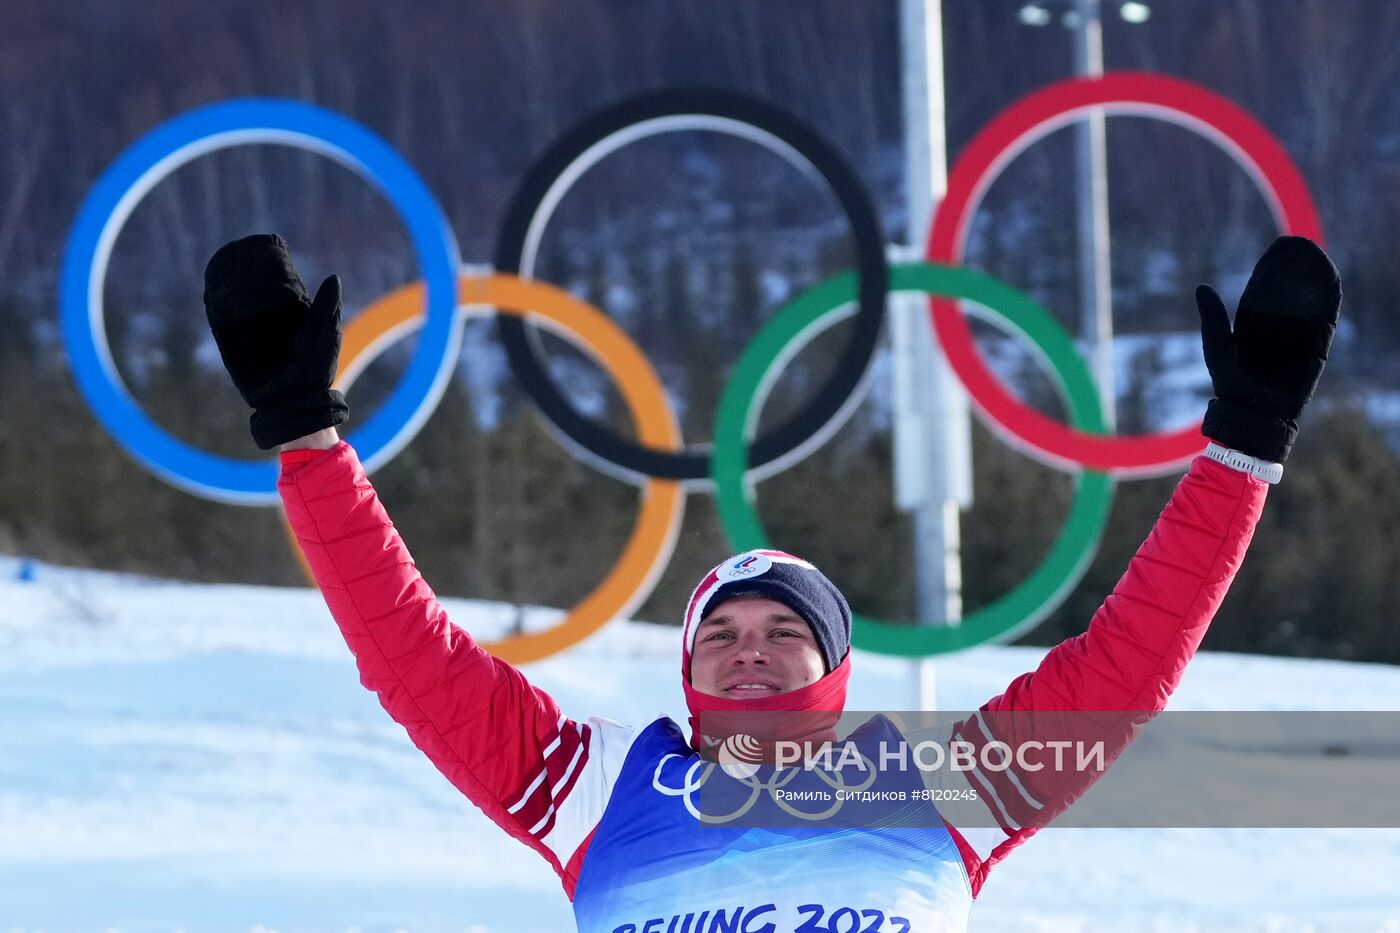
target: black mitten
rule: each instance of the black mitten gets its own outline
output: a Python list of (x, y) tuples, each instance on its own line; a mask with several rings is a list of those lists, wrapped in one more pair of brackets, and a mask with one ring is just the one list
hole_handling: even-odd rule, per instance
[(311, 301), (293, 265), (286, 243), (278, 235), (258, 234), (234, 241), (218, 249), (206, 268), (204, 299), (207, 317), (227, 371), (246, 402), (254, 409), (250, 422), (253, 439), (264, 451), (324, 428), (343, 424), (349, 415), (342, 393), (332, 388), (341, 342), (341, 289), (338, 275), (327, 278)]
[(1314, 393), (1337, 326), (1341, 296), (1340, 278), (1334, 264), (1318, 246), (1306, 238), (1289, 236), (1276, 239), (1259, 259), (1241, 297), (1232, 329), (1224, 304), (1213, 288), (1202, 284), (1196, 292), (1205, 358), (1216, 396), (1209, 402), (1202, 430), (1207, 437), (1224, 446), (1266, 461), (1283, 463), (1297, 435), (1297, 418)]

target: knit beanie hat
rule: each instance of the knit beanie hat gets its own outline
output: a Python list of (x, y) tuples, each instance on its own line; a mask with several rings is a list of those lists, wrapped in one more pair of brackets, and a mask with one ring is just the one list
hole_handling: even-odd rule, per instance
[(729, 599), (748, 596), (773, 599), (789, 607), (808, 623), (822, 652), (827, 674), (836, 669), (846, 656), (851, 645), (851, 611), (846, 600), (832, 582), (811, 563), (781, 551), (764, 549), (735, 555), (712, 569), (700, 582), (689, 601), (683, 628), (683, 667), (688, 681), (691, 656), (700, 622), (712, 611)]

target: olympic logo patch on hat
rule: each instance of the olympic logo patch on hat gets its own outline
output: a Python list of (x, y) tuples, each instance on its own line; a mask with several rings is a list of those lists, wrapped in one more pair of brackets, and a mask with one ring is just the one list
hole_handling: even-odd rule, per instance
[(718, 580), (727, 582), (737, 580), (749, 579), (763, 574), (772, 568), (773, 562), (769, 557), (759, 554), (750, 553), (740, 556), (717, 572)]

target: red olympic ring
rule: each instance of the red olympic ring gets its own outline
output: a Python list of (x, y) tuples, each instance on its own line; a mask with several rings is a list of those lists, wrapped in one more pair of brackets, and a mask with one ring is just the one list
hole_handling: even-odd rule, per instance
[[(1157, 117), (1202, 134), (1232, 156), (1260, 187), (1281, 230), (1322, 243), (1322, 229), (1315, 205), (1302, 175), (1280, 143), (1262, 125), (1239, 106), (1194, 83), (1150, 73), (1117, 71), (1098, 78), (1078, 78), (1057, 82), (1021, 99), (996, 117), (969, 143), (949, 173), (946, 195), (932, 217), (927, 252), (929, 262), (962, 265), (971, 220), (988, 188), (1006, 165), (1031, 144), (1095, 107), (1110, 113)], [(1140, 435), (1102, 436), (1073, 429), (1039, 413), (1015, 397), (993, 374), (978, 350), (966, 318), (954, 300), (930, 299), (934, 332), (950, 364), (981, 412), (1029, 454), (1055, 466), (1080, 466), (1123, 474), (1141, 474), (1175, 468), (1205, 448), (1199, 422), (1177, 432)]]

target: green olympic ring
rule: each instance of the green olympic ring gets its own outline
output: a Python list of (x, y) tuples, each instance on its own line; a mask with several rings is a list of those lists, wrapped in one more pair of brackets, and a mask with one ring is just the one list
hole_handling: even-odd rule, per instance
[[(746, 485), (748, 445), (765, 398), (783, 363), (808, 339), (848, 313), (857, 296), (857, 279), (847, 272), (821, 283), (784, 305), (753, 340), (736, 365), (721, 396), (715, 430), (712, 470), (720, 521), (735, 550), (771, 547)], [(1113, 477), (1101, 471), (1085, 470), (1078, 475), (1076, 491), (1065, 526), (1048, 555), (1020, 585), (988, 605), (964, 617), (958, 625), (937, 627), (898, 624), (854, 614), (853, 645), (877, 653), (910, 657), (953, 652), (994, 640), (1006, 640), (1039, 622), (1057, 606), (1084, 574), (1105, 528), (1114, 487)], [(1080, 431), (1105, 432), (1097, 390), (1072, 341), (1051, 315), (1030, 297), (1003, 282), (967, 268), (920, 263), (891, 266), (891, 291), (908, 291), (975, 302), (980, 316), (1021, 333), (1049, 366), (1069, 410), (1071, 424)]]

